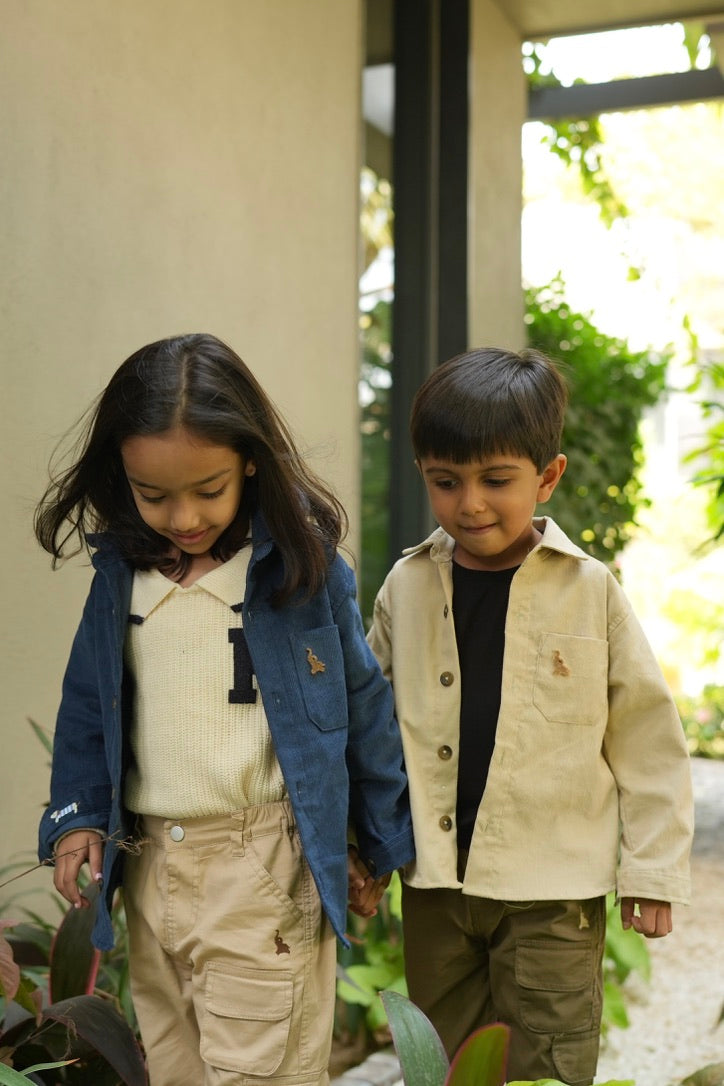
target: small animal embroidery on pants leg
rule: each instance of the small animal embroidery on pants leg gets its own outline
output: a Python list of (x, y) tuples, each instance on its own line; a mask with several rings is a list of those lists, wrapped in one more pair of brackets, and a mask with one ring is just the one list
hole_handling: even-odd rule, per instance
[(289, 945), (285, 943), (280, 935), (279, 929), (277, 929), (274, 939), (276, 946), (276, 955), (286, 954), (290, 954), (290, 949)]
[(584, 910), (582, 904), (579, 908), (579, 930), (584, 930), (590, 928), (590, 924), (587, 916)]
[(571, 674), (569, 666), (566, 663), (561, 654), (558, 650), (554, 650), (553, 655), (553, 674), (566, 677)]

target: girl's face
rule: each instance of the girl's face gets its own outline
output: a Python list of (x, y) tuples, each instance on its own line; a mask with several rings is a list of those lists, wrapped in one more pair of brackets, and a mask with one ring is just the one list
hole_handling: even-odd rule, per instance
[(204, 556), (234, 520), (240, 505), (245, 479), (256, 472), (253, 460), (246, 460), (231, 447), (214, 444), (180, 427), (155, 435), (130, 437), (121, 444), (121, 457), (137, 509), (144, 522), (180, 550), (192, 556)]

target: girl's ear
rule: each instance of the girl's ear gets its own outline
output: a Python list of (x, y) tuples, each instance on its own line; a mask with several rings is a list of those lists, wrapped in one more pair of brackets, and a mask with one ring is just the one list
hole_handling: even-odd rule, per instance
[(547, 502), (555, 489), (565, 470), (567, 463), (567, 457), (563, 454), (558, 454), (543, 470), (537, 496), (537, 503)]
[(256, 466), (255, 462), (251, 459), (246, 461), (244, 468), (244, 472), (245, 476), (249, 477), (253, 476), (256, 472)]

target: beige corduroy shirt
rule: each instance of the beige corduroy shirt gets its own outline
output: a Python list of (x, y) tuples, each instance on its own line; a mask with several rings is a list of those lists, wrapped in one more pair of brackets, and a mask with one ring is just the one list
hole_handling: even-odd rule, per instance
[[(544, 535), (513, 577), (507, 613), (500, 710), (494, 752), (473, 835), (462, 892), (496, 900), (587, 899), (615, 889), (618, 895), (687, 903), (690, 890), (688, 861), (693, 828), (693, 806), (688, 753), (677, 711), (651, 649), (623, 591), (609, 569), (574, 545), (549, 517), (533, 522)], [(455, 823), (460, 702), (460, 675), (452, 610), (452, 538), (439, 527), (425, 542), (405, 552), (386, 578), (376, 601), (369, 642), (393, 687), (409, 779), (417, 859), (406, 871), (406, 880), (417, 888), (458, 887)]]

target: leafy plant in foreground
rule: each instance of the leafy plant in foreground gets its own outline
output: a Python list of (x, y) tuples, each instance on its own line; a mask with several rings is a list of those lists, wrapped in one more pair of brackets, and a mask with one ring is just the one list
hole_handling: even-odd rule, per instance
[[(407, 997), (395, 992), (387, 991), (380, 994), (387, 1012), (396, 1052), (400, 1061), (405, 1086), (503, 1086), (505, 1081), (510, 1031), (504, 1024), (495, 1024), (478, 1029), (463, 1044), (450, 1064), (437, 1032), (429, 1020)], [(632, 1080), (611, 1080), (601, 1086), (633, 1086)], [(540, 1086), (565, 1086), (552, 1079), (538, 1080)], [(510, 1082), (508, 1086), (534, 1086), (531, 1082)]]
[[(85, 1086), (92, 1081), (94, 1086), (146, 1086), (145, 1062), (138, 1042), (116, 999), (97, 988), (101, 957), (89, 942), (98, 890), (93, 884), (83, 892), (92, 902), (92, 909), (69, 909), (47, 948), (46, 932), (42, 925), (0, 920), (0, 1082), (5, 1086), (31, 1081), (42, 1086)], [(45, 994), (39, 981), (48, 980)]]

